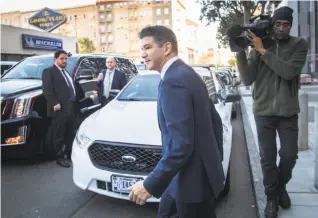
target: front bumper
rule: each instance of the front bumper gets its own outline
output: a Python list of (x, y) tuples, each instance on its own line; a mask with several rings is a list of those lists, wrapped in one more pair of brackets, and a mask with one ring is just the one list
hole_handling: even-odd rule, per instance
[(10, 149), (14, 147), (27, 147), (28, 149), (30, 142), (32, 145), (30, 146), (35, 146), (35, 142), (42, 137), (46, 129), (46, 125), (45, 127), (43, 121), (41, 118), (35, 117), (30, 115), (30, 116), (23, 117), (14, 119), (6, 119), (1, 122), (1, 149)]
[(1, 147), (6, 146), (10, 146), (21, 145), (26, 144), (30, 131), (30, 124), (33, 122), (29, 120), (31, 119), (25, 119), (19, 118), (21, 119), (9, 119), (2, 122), (1, 123)]
[[(106, 170), (102, 170), (95, 167), (91, 161), (87, 151), (88, 146), (82, 149), (77, 144), (75, 139), (73, 145), (72, 153), (73, 171), (73, 180), (76, 186), (84, 190), (89, 190), (96, 193), (110, 197), (125, 200), (129, 200), (128, 194), (122, 193), (113, 192), (111, 189), (111, 176), (113, 175), (136, 178), (141, 178), (145, 179), (147, 176), (143, 175), (131, 174), (124, 174), (111, 172)], [(160, 199), (152, 197), (147, 200), (147, 202), (153, 202), (151, 203), (160, 202)]]

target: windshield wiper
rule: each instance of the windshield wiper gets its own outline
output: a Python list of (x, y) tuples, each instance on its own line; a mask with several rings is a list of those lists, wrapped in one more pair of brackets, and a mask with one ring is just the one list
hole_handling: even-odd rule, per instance
[(141, 101), (141, 99), (137, 98), (120, 98), (116, 100), (125, 101)]

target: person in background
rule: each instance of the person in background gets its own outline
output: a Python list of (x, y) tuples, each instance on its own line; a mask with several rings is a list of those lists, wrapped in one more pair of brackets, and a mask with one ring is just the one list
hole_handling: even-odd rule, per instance
[[(281, 7), (276, 10), (272, 18), (273, 26), (271, 46), (265, 50), (262, 40), (250, 31), (248, 34), (254, 47), (250, 50), (248, 60), (244, 51), (237, 54), (237, 63), (240, 74), (241, 81), (248, 86), (253, 84), (253, 111), (257, 129), (262, 170), (263, 172), (263, 182), (267, 199), (267, 204), (265, 210), (266, 217), (271, 218), (276, 218), (279, 205), (283, 208), (289, 208), (291, 205), (291, 201), (286, 189), (286, 185), (292, 177), (292, 171), (296, 163), (298, 156), (298, 114), (300, 110), (298, 96), (300, 86), (299, 79), (302, 69), (306, 61), (308, 49), (308, 44), (305, 39), (297, 37), (290, 36), (290, 30), (293, 22), (292, 9), (288, 7)], [(278, 132), (281, 147), (279, 151), (280, 161), (278, 167), (276, 163), (277, 157), (276, 132)]]
[(75, 107), (76, 93), (72, 78), (66, 70), (67, 62), (67, 53), (63, 50), (59, 50), (55, 52), (54, 57), (55, 64), (51, 67), (44, 69), (42, 76), (42, 87), (44, 96), (47, 101), (47, 115), (52, 119), (51, 128), (51, 137), (57, 158), (57, 164), (63, 167), (71, 167), (71, 157), (72, 143), (74, 138), (75, 118)]
[(107, 69), (103, 70), (102, 70), (97, 79), (100, 92), (99, 91), (100, 101), (103, 107), (105, 105), (112, 100), (112, 98), (110, 95), (110, 90), (121, 90), (127, 83), (126, 79), (125, 74), (116, 69), (116, 61), (114, 57), (108, 57), (106, 60), (106, 65)]

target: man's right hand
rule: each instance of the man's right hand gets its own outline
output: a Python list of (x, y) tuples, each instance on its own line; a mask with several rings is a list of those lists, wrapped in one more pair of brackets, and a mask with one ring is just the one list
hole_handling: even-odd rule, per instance
[(53, 111), (57, 111), (61, 110), (61, 106), (62, 105), (58, 104), (56, 105), (55, 105), (53, 109), (55, 110)]
[(97, 78), (98, 81), (102, 81), (103, 79), (103, 75), (104, 74), (100, 73)]

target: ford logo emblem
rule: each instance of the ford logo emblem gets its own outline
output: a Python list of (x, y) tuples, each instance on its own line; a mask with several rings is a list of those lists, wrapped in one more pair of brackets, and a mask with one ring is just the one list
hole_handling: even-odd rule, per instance
[(124, 155), (123, 157), (122, 155), (122, 160), (126, 162), (135, 162), (136, 160), (136, 158), (134, 156), (130, 155)]

